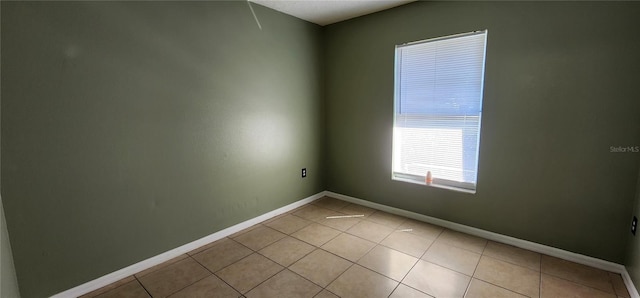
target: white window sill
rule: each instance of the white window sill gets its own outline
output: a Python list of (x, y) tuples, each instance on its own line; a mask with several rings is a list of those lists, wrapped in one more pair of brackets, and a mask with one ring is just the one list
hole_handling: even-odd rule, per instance
[(432, 187), (444, 189), (471, 194), (475, 194), (476, 190), (469, 189), (442, 184), (435, 181), (431, 183), (427, 183), (423, 181), (420, 181), (412, 179), (397, 177), (392, 177), (392, 180), (404, 182)]

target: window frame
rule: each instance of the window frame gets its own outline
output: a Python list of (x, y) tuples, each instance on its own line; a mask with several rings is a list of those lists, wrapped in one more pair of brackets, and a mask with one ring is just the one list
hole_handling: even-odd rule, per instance
[[(395, 49), (394, 66), (394, 99), (392, 145), (392, 161), (391, 176), (392, 180), (417, 184), (453, 190), (466, 193), (475, 194), (477, 189), (478, 176), (479, 170), (479, 159), (482, 119), (482, 108), (484, 96), (484, 88), (486, 64), (487, 44), (488, 30), (475, 31), (433, 38), (396, 45)], [(396, 159), (399, 158), (399, 154), (396, 142), (397, 135), (396, 134), (398, 112), (401, 104), (400, 90), (401, 78), (400, 80), (401, 66), (399, 54), (399, 49), (409, 46), (438, 41), (469, 36), (479, 34), (484, 34), (484, 46), (482, 58), (482, 65), (480, 81), (479, 101), (480, 109), (478, 114), (477, 139), (475, 163), (475, 182), (464, 182), (434, 177), (432, 183), (427, 183), (424, 176), (417, 175), (395, 171)], [(462, 169), (464, 172), (464, 165)]]

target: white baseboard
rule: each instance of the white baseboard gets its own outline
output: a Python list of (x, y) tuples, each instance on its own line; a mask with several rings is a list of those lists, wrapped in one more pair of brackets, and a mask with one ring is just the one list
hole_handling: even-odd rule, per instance
[(625, 269), (623, 273), (621, 273), (624, 282), (626, 287), (630, 294), (631, 298), (639, 298), (640, 296), (627, 270)]
[(77, 297), (86, 294), (144, 270), (152, 267), (179, 256), (200, 247), (212, 242), (228, 236), (276, 216), (294, 209), (318, 199), (325, 195), (327, 191), (324, 191), (285, 206), (248, 220), (204, 237), (171, 250), (142, 261), (106, 275), (75, 287), (50, 297), (55, 298)]
[(444, 220), (409, 211), (376, 203), (337, 193), (326, 191), (325, 195), (353, 203), (394, 214), (410, 218), (429, 223), (453, 230), (484, 238), (490, 240), (514, 246), (555, 257), (608, 271), (621, 274), (628, 290), (632, 298), (640, 298), (640, 297), (626, 269), (623, 265), (591, 257), (553, 247), (500, 234)]
[(621, 274), (624, 282), (632, 298), (640, 298), (640, 296), (633, 283), (628, 272), (624, 266), (619, 264), (528, 241), (479, 229), (405, 210), (376, 203), (328, 191), (324, 191), (319, 193), (225, 229), (148, 259), (142, 261), (52, 296), (53, 298), (72, 297), (77, 297), (88, 293), (130, 276), (193, 250), (209, 243), (226, 237), (261, 222), (309, 203), (324, 196), (328, 196), (394, 214), (437, 225), (442, 227), (529, 250), (608, 271)]

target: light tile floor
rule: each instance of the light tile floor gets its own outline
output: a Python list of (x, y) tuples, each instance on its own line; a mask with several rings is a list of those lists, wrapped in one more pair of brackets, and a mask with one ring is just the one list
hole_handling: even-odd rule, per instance
[(88, 294), (82, 297), (361, 297), (599, 297), (630, 297), (620, 275), (480, 238), (335, 199), (326, 197), (264, 222)]

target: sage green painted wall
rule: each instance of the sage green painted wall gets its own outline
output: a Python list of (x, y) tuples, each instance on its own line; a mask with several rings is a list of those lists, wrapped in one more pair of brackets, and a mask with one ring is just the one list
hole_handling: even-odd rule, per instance
[[(640, 3), (556, 2), (416, 2), (404, 6), (325, 27), (327, 144), (327, 186), (328, 190), (518, 238), (619, 263), (623, 262), (629, 215), (635, 191), (639, 153), (610, 153), (610, 146), (640, 145), (640, 101), (638, 97), (638, 79), (640, 75), (640, 41), (637, 30), (640, 26)], [(394, 46), (407, 42), (488, 28), (488, 37), (483, 114), (480, 146), (478, 187), (475, 195), (390, 180), (391, 166), (394, 73)]]
[[(624, 263), (627, 270), (633, 282), (636, 287), (640, 286), (640, 231), (636, 231), (635, 237), (632, 233), (628, 232), (627, 237), (628, 243), (626, 253), (626, 258)], [(640, 173), (639, 173), (637, 182), (635, 199), (634, 204), (633, 212), (628, 218), (627, 224), (629, 229), (633, 216), (640, 218)]]
[[(22, 297), (40, 297), (52, 295), (324, 190), (321, 158), (323, 126), (321, 91), (321, 27), (253, 4), (263, 30), (258, 27), (245, 1), (225, 2), (2, 2), (2, 193)], [(308, 168), (308, 178), (300, 178), (301, 167)]]

